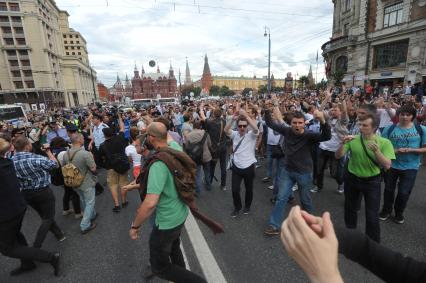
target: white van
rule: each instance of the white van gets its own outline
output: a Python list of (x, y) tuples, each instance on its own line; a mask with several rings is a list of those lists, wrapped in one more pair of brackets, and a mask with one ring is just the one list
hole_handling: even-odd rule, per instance
[(27, 122), (27, 117), (24, 109), (22, 105), (18, 105), (14, 104), (15, 105), (0, 105), (0, 121), (7, 121), (13, 123), (11, 124), (16, 124), (19, 120)]

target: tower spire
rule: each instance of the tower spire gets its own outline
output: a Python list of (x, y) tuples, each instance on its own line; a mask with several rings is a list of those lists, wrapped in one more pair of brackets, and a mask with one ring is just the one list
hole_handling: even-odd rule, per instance
[(188, 57), (186, 57), (186, 63), (185, 78), (184, 84), (187, 85), (188, 85), (192, 84), (190, 72), (189, 67), (188, 61)]

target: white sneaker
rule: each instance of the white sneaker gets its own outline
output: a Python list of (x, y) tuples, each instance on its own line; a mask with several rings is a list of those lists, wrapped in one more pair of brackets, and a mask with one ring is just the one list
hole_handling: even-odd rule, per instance
[(298, 186), (296, 183), (292, 188), (293, 193), (294, 192), (298, 190)]
[(79, 219), (83, 217), (83, 215), (81, 212), (80, 214), (76, 214), (74, 215), (75, 219)]
[(274, 185), (270, 185), (272, 186), (268, 186), (269, 191), (270, 190), (273, 190), (274, 189)]
[(62, 215), (65, 216), (69, 215), (70, 214), (74, 213), (74, 210), (72, 209), (68, 209), (70, 210), (63, 210)]

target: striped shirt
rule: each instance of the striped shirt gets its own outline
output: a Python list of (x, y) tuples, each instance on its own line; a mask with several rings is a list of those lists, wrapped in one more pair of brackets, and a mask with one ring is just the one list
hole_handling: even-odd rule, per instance
[(12, 159), (14, 163), (16, 174), (19, 180), (20, 188), (22, 190), (35, 190), (43, 188), (48, 186), (51, 182), (50, 175), (49, 171), (57, 167), (58, 166), (56, 162), (48, 159), (45, 157), (28, 152), (16, 152)]

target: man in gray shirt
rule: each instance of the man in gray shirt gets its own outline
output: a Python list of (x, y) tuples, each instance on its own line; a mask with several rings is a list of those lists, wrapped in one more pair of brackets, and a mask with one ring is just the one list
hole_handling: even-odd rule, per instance
[(72, 147), (64, 155), (61, 163), (64, 165), (71, 161), (73, 165), (77, 167), (82, 175), (85, 176), (83, 183), (78, 187), (74, 189), (80, 197), (82, 205), (82, 209), (84, 212), (80, 225), (82, 235), (92, 230), (96, 227), (96, 223), (94, 221), (97, 215), (95, 208), (95, 201), (96, 165), (92, 154), (84, 149), (84, 138), (82, 134), (78, 133), (71, 136)]

